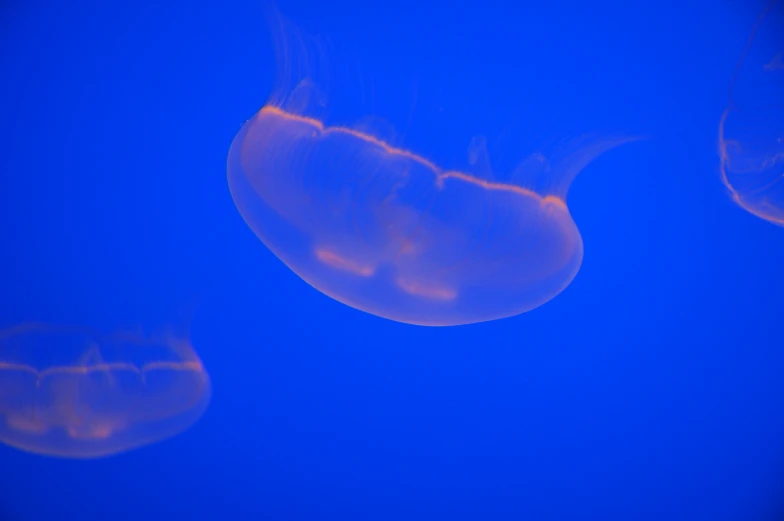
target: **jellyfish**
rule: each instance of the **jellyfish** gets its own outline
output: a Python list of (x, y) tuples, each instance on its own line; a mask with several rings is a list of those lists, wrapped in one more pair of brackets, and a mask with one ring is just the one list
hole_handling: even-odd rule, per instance
[(325, 79), (324, 48), (293, 30), (284, 19), (278, 32), (278, 86), (266, 104), (239, 130), (231, 145), (227, 163), (229, 189), (242, 218), (268, 249), (305, 282), (333, 299), (370, 314), (408, 324), (442, 326), (469, 324), (514, 316), (536, 308), (562, 292), (576, 276), (583, 258), (583, 240), (566, 204), (567, 191), (574, 177), (598, 155), (633, 138), (586, 136), (563, 145), (552, 158), (533, 153), (503, 180), (495, 178), (483, 137), (470, 141), (466, 170), (445, 169), (422, 155), (377, 137), (365, 124), (354, 126), (328, 125), (324, 116), (329, 107), (331, 83)]
[(734, 71), (730, 84), (729, 102), (720, 119), (718, 143), (721, 179), (735, 203), (750, 213), (778, 226), (784, 226), (784, 31), (784, 0), (771, 0), (757, 20)]
[(117, 334), (106, 336), (87, 329), (34, 323), (20, 325), (0, 333), (0, 442), (27, 452), (66, 458), (99, 458), (126, 451), (169, 438), (187, 429), (202, 415), (209, 401), (211, 380), (189, 342), (170, 335), (152, 338), (137, 334)]

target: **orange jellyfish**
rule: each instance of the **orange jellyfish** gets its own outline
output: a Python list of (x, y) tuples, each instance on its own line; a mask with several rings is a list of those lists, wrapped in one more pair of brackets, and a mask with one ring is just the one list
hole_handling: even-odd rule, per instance
[(203, 413), (209, 401), (210, 383), (208, 375), (188, 341), (167, 337), (151, 339), (136, 335), (115, 335), (106, 337), (89, 330), (27, 323), (0, 333), (0, 442), (28, 452), (67, 458), (97, 458), (129, 450), (174, 436), (192, 425)]
[(784, 0), (772, 0), (766, 7), (753, 29), (734, 71), (730, 86), (730, 98), (728, 106), (722, 114), (719, 127), (719, 149), (721, 178), (735, 203), (750, 213), (779, 226), (784, 226), (784, 30)]
[(596, 156), (628, 139), (612, 138), (579, 139), (551, 162), (538, 153), (522, 163), (507, 181), (493, 180), (484, 140), (475, 138), (469, 148), (469, 164), (474, 172), (448, 170), (411, 151), (396, 147), (359, 127), (327, 126), (322, 116), (328, 104), (329, 83), (322, 76), (326, 68), (321, 47), (308, 46), (306, 38), (291, 34), (284, 21), (278, 48), (279, 86), (266, 105), (241, 128), (230, 148), (227, 167), (229, 187), (236, 206), (248, 225), (267, 247), (297, 275), (319, 291), (347, 305), (381, 317), (410, 324), (440, 326), (481, 322), (522, 314), (552, 299), (567, 287), (580, 269), (584, 243), (565, 202), (571, 180)]

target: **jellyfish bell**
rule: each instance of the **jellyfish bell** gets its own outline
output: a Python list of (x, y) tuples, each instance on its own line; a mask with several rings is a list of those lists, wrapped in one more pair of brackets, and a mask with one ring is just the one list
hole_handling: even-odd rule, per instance
[(784, 58), (784, 34), (780, 29), (784, 24), (784, 0), (771, 0), (754, 26), (731, 79), (729, 102), (720, 119), (718, 143), (721, 179), (734, 202), (750, 213), (776, 225), (784, 226)]
[(523, 162), (506, 181), (494, 176), (484, 137), (473, 138), (468, 148), (467, 171), (445, 169), (419, 154), (388, 142), (361, 127), (329, 125), (318, 114), (326, 109), (324, 92), (302, 66), (310, 57), (290, 54), (289, 39), (285, 39), (277, 58), (291, 61), (278, 65), (283, 72), (299, 71), (299, 81), (285, 77), (281, 84), (294, 86), (290, 92), (275, 92), (268, 103), (242, 127), (231, 144), (227, 167), (230, 192), (246, 223), (270, 250), (304, 281), (333, 299), (378, 316), (410, 324), (441, 326), (474, 323), (517, 315), (544, 304), (566, 288), (578, 272), (583, 256), (583, 241), (565, 202), (571, 180), (596, 156), (630, 139), (593, 137), (574, 141), (549, 160), (538, 154)]
[(136, 334), (102, 335), (91, 330), (38, 324), (26, 324), (0, 332), (0, 442), (28, 452), (67, 458), (91, 458), (102, 457), (140, 447), (174, 436), (191, 426), (205, 411), (210, 396), (210, 379), (189, 341), (169, 335), (151, 338)]

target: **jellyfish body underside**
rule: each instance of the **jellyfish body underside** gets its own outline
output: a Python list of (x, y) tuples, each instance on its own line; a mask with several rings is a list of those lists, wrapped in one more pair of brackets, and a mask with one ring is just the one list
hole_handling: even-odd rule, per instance
[(371, 314), (406, 323), (425, 325), (456, 325), (497, 319), (526, 312), (553, 298), (567, 286), (578, 272), (583, 252), (582, 239), (562, 198), (543, 196), (520, 186), (494, 182), (455, 171), (444, 171), (416, 154), (392, 147), (362, 132), (340, 127), (326, 127), (318, 121), (267, 106), (249, 120), (234, 139), (228, 159), (229, 186), (235, 202), (245, 221), (266, 246), (302, 279), (331, 298)]
[[(96, 458), (123, 452), (169, 438), (185, 430), (201, 416), (209, 402), (210, 392), (209, 377), (187, 341), (171, 340), (151, 342), (127, 338), (96, 340), (97, 336), (82, 330), (62, 329), (33, 324), (21, 326), (0, 336), (0, 442), (28, 452), (67, 458)], [(106, 356), (108, 351), (122, 352), (124, 357)], [(121, 351), (114, 348), (122, 343)]]

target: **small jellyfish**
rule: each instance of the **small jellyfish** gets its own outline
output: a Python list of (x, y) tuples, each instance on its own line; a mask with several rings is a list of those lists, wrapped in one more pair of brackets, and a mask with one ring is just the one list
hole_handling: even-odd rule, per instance
[(734, 202), (750, 213), (779, 226), (784, 226), (784, 30), (784, 0), (772, 0), (758, 19), (737, 64), (731, 80), (729, 102), (720, 119), (718, 142), (721, 178)]
[(550, 160), (537, 153), (525, 161), (504, 182), (493, 178), (484, 138), (475, 138), (469, 146), (468, 171), (448, 170), (409, 150), (393, 145), (363, 127), (327, 126), (322, 116), (329, 102), (322, 47), (291, 31), (284, 21), (278, 48), (279, 87), (264, 107), (243, 126), (231, 144), (227, 168), (230, 191), (241, 216), (264, 244), (300, 278), (335, 300), (377, 316), (409, 324), (443, 326), (481, 322), (517, 315), (542, 305), (563, 291), (577, 274), (583, 257), (583, 241), (565, 203), (570, 182), (594, 157), (630, 139), (622, 138), (584, 138), (573, 141)]
[(140, 447), (171, 437), (185, 430), (201, 416), (209, 402), (210, 380), (201, 362), (188, 341), (167, 336), (153, 339), (134, 334), (103, 336), (91, 330), (26, 323), (0, 333), (0, 442), (28, 452), (67, 458), (98, 458)]

